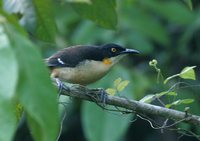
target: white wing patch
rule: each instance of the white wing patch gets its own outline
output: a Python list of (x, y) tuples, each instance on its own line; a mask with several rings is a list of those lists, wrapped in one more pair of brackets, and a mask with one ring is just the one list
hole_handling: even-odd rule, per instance
[(61, 64), (66, 64), (59, 58), (57, 58), (57, 61)]

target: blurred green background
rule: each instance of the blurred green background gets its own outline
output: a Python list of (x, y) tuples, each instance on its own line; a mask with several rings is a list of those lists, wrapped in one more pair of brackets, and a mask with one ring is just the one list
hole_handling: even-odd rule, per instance
[[(42, 37), (36, 36), (32, 33), (34, 23), (25, 22), (26, 30), (30, 32), (30, 37), (37, 45), (43, 54), (44, 58), (49, 56), (56, 51), (64, 47), (81, 44), (88, 45), (99, 45), (107, 43), (116, 43), (128, 48), (133, 48), (138, 50), (142, 53), (137, 56), (129, 56), (125, 58), (116, 66), (115, 66), (107, 76), (89, 87), (94, 88), (105, 88), (113, 87), (114, 80), (120, 77), (124, 80), (131, 81), (126, 88), (120, 95), (138, 100), (149, 94), (153, 94), (168, 90), (175, 84), (179, 82), (185, 82), (174, 89), (178, 95), (176, 99), (191, 98), (196, 101), (189, 105), (182, 105), (175, 108), (183, 111), (186, 106), (190, 107), (190, 112), (194, 114), (200, 115), (199, 75), (200, 53), (200, 0), (116, 0), (91, 0), (92, 4), (85, 3), (85, 1), (75, 3), (67, 1), (61, 1), (55, 0), (53, 10), (57, 27), (55, 43), (51, 40), (42, 40)], [(177, 130), (173, 131), (165, 130), (164, 131), (152, 129), (147, 121), (138, 118), (135, 120), (136, 116), (132, 115), (127, 115), (103, 110), (95, 104), (84, 101), (71, 99), (64, 99), (68, 103), (66, 109), (60, 108), (66, 110), (66, 117), (63, 123), (63, 130), (59, 141), (139, 141), (153, 141), (157, 140), (162, 141), (174, 141), (178, 140), (183, 141), (195, 141), (199, 139), (185, 135)], [(197, 78), (195, 81), (178, 79), (174, 79), (165, 85), (161, 81), (157, 84), (157, 72), (148, 63), (155, 58), (158, 62), (158, 66), (161, 70), (162, 75), (166, 78), (181, 71), (185, 66), (198, 66), (195, 70)], [(15, 141), (32, 141), (28, 130), (26, 124), (22, 124), (19, 128), (15, 136)], [(200, 135), (200, 128), (184, 124), (180, 124), (173, 128), (177, 129), (180, 128), (187, 132), (190, 131)], [(159, 117), (151, 116), (149, 117), (161, 125), (166, 120)], [(172, 103), (175, 99), (166, 98), (161, 99), (165, 103)], [(160, 105), (157, 100), (153, 103)]]

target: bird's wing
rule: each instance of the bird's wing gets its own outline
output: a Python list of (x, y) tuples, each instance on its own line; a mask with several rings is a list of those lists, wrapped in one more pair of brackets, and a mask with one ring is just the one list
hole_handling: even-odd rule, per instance
[[(79, 62), (79, 61), (76, 56), (77, 55), (76, 53), (72, 53), (73, 49), (65, 48), (67, 49), (64, 49), (56, 53), (52, 56), (46, 59), (46, 63), (48, 67), (75, 67)], [(76, 59), (73, 59), (74, 58)]]
[(61, 60), (63, 59), (60, 58), (49, 58), (45, 60), (46, 63), (48, 67), (72, 67), (70, 64), (65, 61), (65, 62)]
[[(79, 63), (85, 59), (91, 59), (89, 58), (95, 55), (93, 54), (91, 54), (87, 55), (90, 50), (91, 53), (91, 46), (76, 46), (72, 47), (66, 48), (56, 53), (50, 57), (45, 60), (48, 67), (76, 67)], [(92, 47), (94, 51), (95, 49), (96, 51), (96, 49)]]

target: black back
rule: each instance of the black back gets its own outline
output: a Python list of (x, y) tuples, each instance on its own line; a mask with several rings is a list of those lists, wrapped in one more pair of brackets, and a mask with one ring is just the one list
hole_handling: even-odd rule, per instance
[[(62, 50), (56, 53), (47, 59), (46, 62), (49, 67), (74, 67), (78, 65), (81, 62), (85, 60), (90, 60), (101, 61), (105, 58), (108, 58), (113, 57), (119, 55), (121, 51), (125, 50), (126, 49), (121, 47), (121, 46), (114, 44), (105, 44), (107, 45), (98, 46), (94, 46), (84, 45), (69, 47)], [(112, 52), (111, 48), (115, 48), (117, 49), (116, 52)], [(58, 62), (58, 57), (62, 62), (62, 64), (59, 60)]]

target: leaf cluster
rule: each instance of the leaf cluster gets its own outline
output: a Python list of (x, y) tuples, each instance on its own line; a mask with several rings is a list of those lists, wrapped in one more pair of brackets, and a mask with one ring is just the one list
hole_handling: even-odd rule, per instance
[[(120, 66), (116, 67), (115, 70), (95, 86), (108, 88), (106, 91), (112, 95), (126, 93), (137, 99), (142, 98), (149, 88), (153, 87), (153, 75), (149, 75), (149, 70), (147, 65), (150, 58), (157, 58), (162, 65), (162, 72), (169, 74), (172, 67), (176, 67), (178, 62), (186, 57), (188, 62), (192, 61), (194, 65), (199, 63), (199, 50), (194, 47), (188, 47), (192, 39), (199, 46), (198, 37), (198, 31), (200, 27), (200, 14), (197, 2), (190, 0), (170, 0), (166, 1), (158, 0), (126, 0), (122, 1), (110, 0), (65, 0), (61, 1), (43, 0), (2, 0), (0, 3), (0, 76), (0, 140), (5, 141), (9, 141), (13, 140), (21, 115), (25, 113), (33, 138), (37, 141), (54, 141), (58, 135), (59, 129), (59, 117), (56, 90), (52, 85), (48, 75), (49, 73), (43, 62), (42, 53), (46, 55), (50, 54), (49, 48), (53, 46), (62, 47), (67, 45), (82, 44), (101, 44), (109, 42), (114, 42), (122, 44), (127, 47), (134, 48), (140, 50), (142, 59), (135, 60), (129, 58), (129, 62), (136, 65), (136, 69), (126, 69)], [(106, 140), (113, 141), (118, 140), (124, 136), (130, 124), (131, 116), (121, 120), (121, 116), (115, 116), (111, 114), (103, 112), (97, 106), (84, 102), (81, 109), (84, 134), (89, 141)], [(180, 77), (184, 79), (195, 79), (194, 67), (187, 67), (177, 74), (167, 78), (165, 82), (168, 84), (175, 78)], [(163, 96), (176, 97), (177, 93), (174, 91), (166, 91), (145, 97), (143, 101), (149, 103), (153, 101), (155, 97), (160, 98)], [(192, 103), (193, 99), (185, 99), (181, 98), (164, 106), (171, 108), (177, 105)], [(163, 78), (160, 71), (157, 67), (159, 83)], [(113, 78), (118, 78), (113, 83)], [(182, 64), (182, 66), (188, 66), (188, 64)], [(99, 128), (95, 128), (97, 123)], [(193, 39), (194, 36), (198, 38)], [(46, 52), (40, 52), (45, 50)]]

